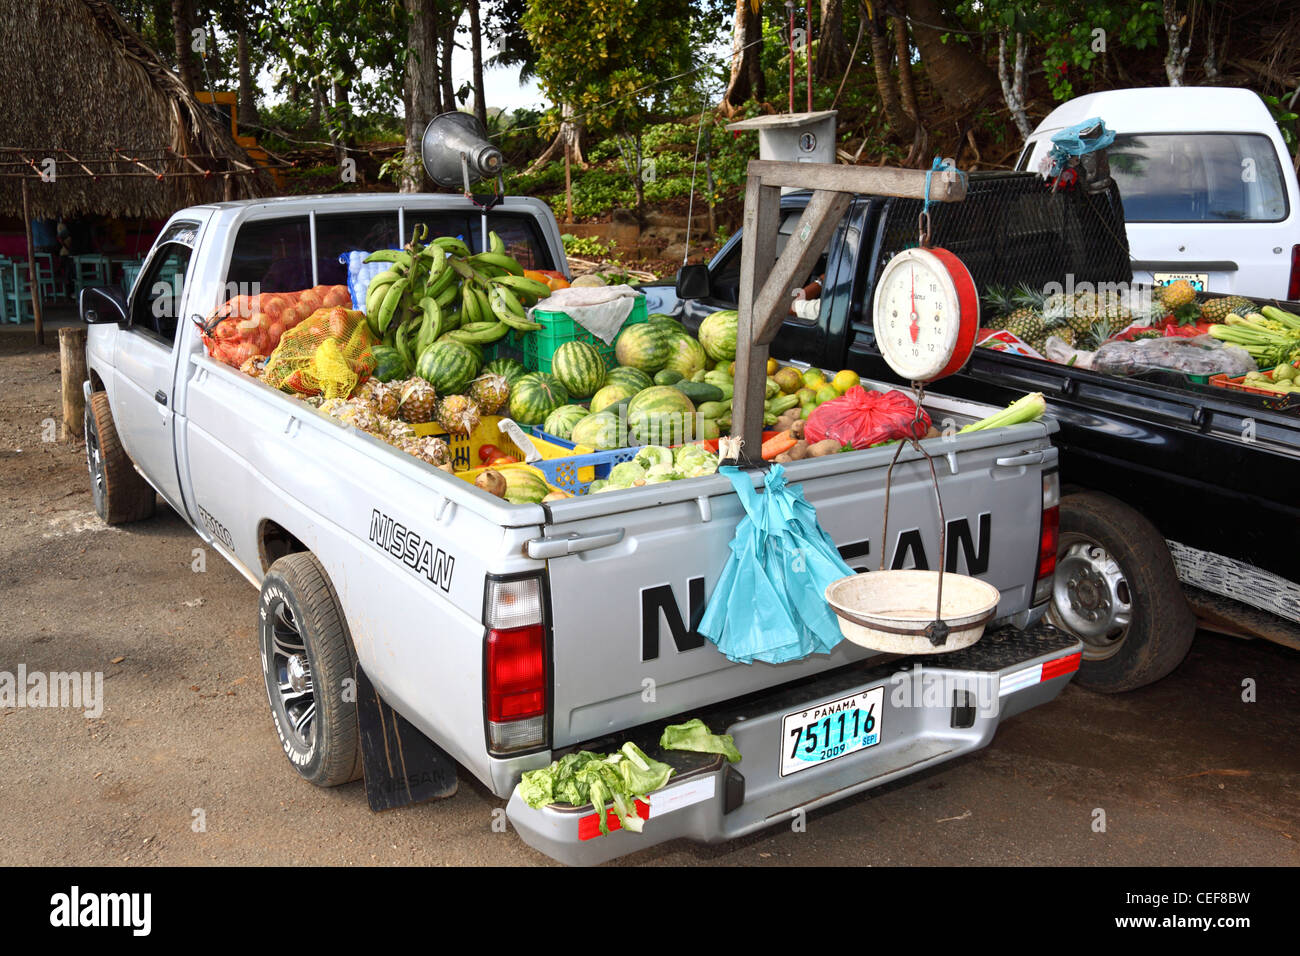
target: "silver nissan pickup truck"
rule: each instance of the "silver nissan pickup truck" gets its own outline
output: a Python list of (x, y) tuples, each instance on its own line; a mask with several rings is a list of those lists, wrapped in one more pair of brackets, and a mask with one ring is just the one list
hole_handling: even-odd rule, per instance
[[(160, 497), (259, 590), (257, 634), (273, 724), (293, 769), (313, 785), (336, 786), (363, 777), (370, 806), (384, 809), (455, 793), (458, 774), (470, 774), (507, 802), (507, 818), (525, 842), (565, 864), (595, 864), (675, 838), (720, 842), (984, 747), (1003, 719), (1057, 697), (1078, 666), (1080, 643), (1041, 622), (1050, 591), (1059, 488), (1051, 420), (925, 440), (938, 462), (948, 553), (937, 555), (938, 526), (929, 469), (911, 448), (894, 471), (888, 542), (880, 539), (890, 446), (793, 462), (787, 468), (850, 566), (934, 567), (978, 576), (1001, 591), (995, 619), (979, 643), (964, 650), (900, 660), (843, 641), (830, 653), (780, 665), (732, 663), (696, 631), (743, 511), (727, 478), (717, 474), (541, 504), (510, 504), (206, 355), (196, 324), (232, 295), (295, 290), (345, 281), (340, 253), (397, 246), (417, 222), (483, 249), (480, 210), (457, 195), (370, 195), (224, 203), (183, 209), (168, 220), (131, 291), (85, 289), (80, 306), (88, 326), (85, 442), (95, 508), (110, 524), (147, 519)], [(530, 808), (513, 792), (521, 774), (577, 749), (610, 752), (629, 739), (677, 772), (640, 807), (644, 832), (600, 832), (592, 806)], [(545, 203), (512, 196), (491, 211), (490, 224), (525, 267), (566, 270), (558, 227)], [(790, 727), (811, 726), (849, 699), (868, 702), (877, 733), (818, 761), (788, 761)], [(744, 759), (658, 749), (661, 728), (694, 717), (733, 737)], [(935, 422), (967, 423), (993, 410), (970, 402), (932, 397), (926, 404)]]

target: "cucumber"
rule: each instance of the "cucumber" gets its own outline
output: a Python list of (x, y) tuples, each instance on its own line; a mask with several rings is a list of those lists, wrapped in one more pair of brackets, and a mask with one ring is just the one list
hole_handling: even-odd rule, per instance
[(701, 383), (706, 381), (707, 370), (703, 369), (698, 369), (691, 377), (690, 381), (697, 383)]
[(709, 402), (719, 402), (724, 400), (725, 396), (720, 388), (706, 383), (699, 383), (684, 381), (679, 381), (672, 386), (687, 396), (697, 407), (701, 404)]
[(665, 368), (656, 373), (653, 378), (654, 384), (662, 386), (668, 386), (675, 385), (684, 378), (680, 372), (670, 369)]

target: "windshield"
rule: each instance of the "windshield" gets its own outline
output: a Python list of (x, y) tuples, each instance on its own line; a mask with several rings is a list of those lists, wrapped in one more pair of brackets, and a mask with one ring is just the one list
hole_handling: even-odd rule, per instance
[(1236, 133), (1173, 133), (1165, 134), (1120, 134), (1108, 151), (1110, 170), (1120, 189), (1127, 222), (1273, 222), (1286, 219), (1288, 208), (1281, 168), (1272, 141), (1264, 135)]

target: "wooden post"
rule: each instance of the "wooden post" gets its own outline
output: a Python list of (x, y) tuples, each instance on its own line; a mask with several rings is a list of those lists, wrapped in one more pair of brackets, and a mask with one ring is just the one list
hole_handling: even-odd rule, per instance
[(87, 379), (86, 348), (87, 333), (85, 327), (79, 326), (58, 329), (60, 356), (61, 386), (64, 440), (73, 440), (82, 434), (84, 409), (83, 382)]
[(32, 299), (36, 344), (44, 346), (43, 313), (38, 278), (34, 258), (35, 252), (31, 221), (28, 179), (24, 176), (21, 183), (23, 214), (28, 254), (29, 291)]
[[(761, 462), (761, 441), (769, 348), (788, 312), (795, 285), (802, 282), (833, 234), (855, 194), (926, 198), (926, 171), (826, 164), (807, 164), (754, 160), (748, 163), (743, 226), (746, 238), (740, 273), (737, 343), (731, 433), (743, 437), (742, 462)], [(784, 186), (815, 190), (778, 259), (776, 249), (780, 212), (780, 187)], [(928, 189), (930, 201), (951, 202), (965, 199), (965, 182), (953, 172), (931, 175)]]

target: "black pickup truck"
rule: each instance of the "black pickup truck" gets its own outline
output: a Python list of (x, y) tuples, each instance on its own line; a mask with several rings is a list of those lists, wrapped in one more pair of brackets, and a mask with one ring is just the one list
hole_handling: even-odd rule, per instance
[[(1143, 686), (1172, 672), (1188, 652), (1196, 627), (1249, 638), (1262, 637), (1300, 650), (1300, 583), (1294, 546), (1300, 529), (1300, 408), (1287, 402), (1190, 382), (1176, 373), (1121, 377), (979, 347), (961, 372), (934, 384), (930, 390), (991, 404), (1006, 404), (1028, 392), (1041, 391), (1058, 421), (1063, 491), (1057, 571), (1050, 617), (1086, 644), (1080, 683), (1100, 691), (1117, 692)], [(971, 173), (965, 202), (932, 208), (935, 243), (965, 260), (978, 286), (1063, 282), (1068, 275), (1094, 282), (1132, 282), (1122, 208), (1117, 189), (1050, 191), (1035, 173)], [(788, 317), (771, 353), (829, 369), (849, 368), (872, 378), (898, 381), (875, 346), (870, 305), (877, 275), (891, 256), (916, 242), (920, 201), (874, 196), (857, 196), (812, 275), (822, 285), (817, 318)], [(677, 315), (691, 328), (715, 310), (737, 307), (742, 235), (737, 232), (708, 265), (685, 266), (673, 286), (646, 286), (649, 310)], [(783, 195), (780, 233), (790, 235), (811, 194)]]

